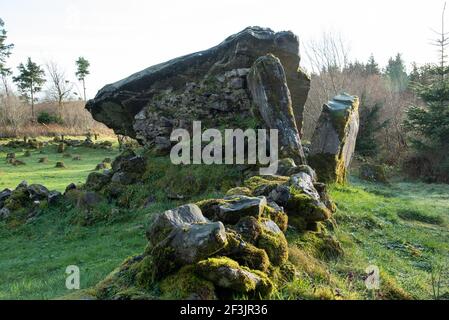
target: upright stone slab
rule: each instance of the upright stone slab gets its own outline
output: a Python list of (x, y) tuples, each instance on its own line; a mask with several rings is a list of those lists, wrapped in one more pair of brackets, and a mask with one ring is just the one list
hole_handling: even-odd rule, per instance
[(291, 157), (299, 164), (305, 164), (305, 158), (296, 124), (292, 107), (292, 101), (284, 69), (279, 59), (272, 54), (268, 54), (256, 60), (249, 73), (248, 78), (248, 86), (258, 113), (262, 118), (268, 128), (279, 130), (279, 143), (280, 151), (282, 156)]
[(313, 136), (310, 151), (308, 162), (317, 172), (319, 181), (330, 182), (345, 183), (347, 175), (347, 171), (353, 157), (359, 126), (359, 101), (358, 97), (345, 94), (340, 94), (324, 105)]

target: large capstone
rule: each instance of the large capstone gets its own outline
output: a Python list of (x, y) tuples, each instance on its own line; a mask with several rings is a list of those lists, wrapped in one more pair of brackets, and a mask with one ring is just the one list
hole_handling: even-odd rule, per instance
[(248, 78), (248, 84), (253, 100), (258, 112), (269, 129), (278, 129), (279, 135), (280, 151), (282, 155), (291, 156), (298, 163), (305, 164), (305, 158), (296, 124), (292, 107), (292, 102), (289, 87), (288, 88), (285, 72), (280, 60), (271, 54), (258, 58), (251, 69)]
[[(86, 107), (96, 120), (105, 124), (119, 134), (130, 136), (149, 147), (162, 151), (168, 151), (170, 147), (169, 137), (173, 129), (180, 128), (191, 130), (193, 121), (202, 121), (203, 127), (219, 127), (224, 123), (230, 128), (240, 128), (245, 121), (253, 123), (252, 101), (247, 82), (248, 72), (258, 58), (270, 53), (279, 58), (285, 73), (285, 78), (291, 95), (292, 107), (298, 131), (301, 132), (304, 105), (310, 86), (310, 79), (299, 67), (299, 38), (291, 32), (280, 32), (276, 33), (271, 30), (258, 27), (250, 27), (226, 39), (220, 44), (207, 50), (177, 58), (148, 68), (120, 81), (106, 86), (100, 90), (94, 99), (89, 101)], [(267, 127), (262, 122), (261, 126)]]
[(324, 105), (313, 136), (308, 160), (310, 164), (317, 172), (319, 181), (343, 183), (346, 181), (347, 171), (353, 157), (359, 126), (359, 101), (358, 97), (342, 93)]

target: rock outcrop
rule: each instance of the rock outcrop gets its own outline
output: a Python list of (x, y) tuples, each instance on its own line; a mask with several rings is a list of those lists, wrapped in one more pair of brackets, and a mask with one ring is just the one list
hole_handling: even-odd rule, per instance
[(353, 157), (359, 126), (359, 101), (357, 97), (346, 94), (340, 94), (324, 105), (313, 136), (308, 159), (309, 163), (317, 172), (319, 179), (324, 182), (330, 182), (345, 183), (347, 175), (347, 171)]
[[(190, 129), (193, 121), (203, 121), (203, 127), (218, 127), (224, 123), (230, 128), (240, 128), (245, 122), (253, 122), (252, 98), (247, 83), (248, 72), (258, 58), (270, 53), (279, 58), (285, 72), (285, 77), (291, 96), (291, 104), (294, 114), (290, 113), (286, 116), (295, 118), (297, 130), (301, 132), (304, 106), (310, 85), (309, 77), (299, 68), (299, 39), (291, 32), (276, 32), (258, 27), (250, 27), (228, 38), (219, 45), (204, 51), (184, 56), (146, 69), (118, 82), (106, 86), (100, 90), (94, 99), (89, 101), (86, 107), (96, 120), (105, 124), (117, 133), (138, 139), (141, 143), (165, 152), (170, 148), (169, 136), (173, 129), (180, 128)], [(262, 123), (262, 127), (270, 127), (273, 122)], [(288, 127), (294, 127), (289, 118)]]

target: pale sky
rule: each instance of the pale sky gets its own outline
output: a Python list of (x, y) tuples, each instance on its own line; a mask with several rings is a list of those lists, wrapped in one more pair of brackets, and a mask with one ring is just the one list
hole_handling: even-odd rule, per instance
[[(250, 26), (268, 27), (276, 31), (291, 30), (305, 42), (317, 38), (325, 32), (339, 33), (350, 45), (350, 58), (366, 61), (372, 52), (381, 65), (386, 64), (388, 58), (400, 52), (409, 66), (414, 60), (419, 64), (436, 61), (437, 57), (435, 48), (429, 45), (431, 39), (436, 38), (431, 29), (440, 30), (443, 0), (275, 0), (165, 0), (161, 1), (125, 0), (0, 0), (0, 17), (5, 21), (9, 42), (16, 44), (8, 65), (16, 73), (17, 65), (29, 56), (41, 65), (52, 59), (62, 66), (73, 81), (75, 68), (74, 61), (80, 56), (86, 57), (91, 63), (91, 75), (87, 77), (88, 97), (92, 98), (101, 87), (152, 65), (186, 54), (209, 48), (221, 42), (228, 36)], [(304, 54), (302, 64), (307, 67), (306, 58)]]

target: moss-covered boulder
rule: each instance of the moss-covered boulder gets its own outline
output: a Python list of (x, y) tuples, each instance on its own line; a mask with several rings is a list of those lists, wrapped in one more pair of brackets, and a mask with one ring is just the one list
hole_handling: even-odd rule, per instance
[(288, 244), (284, 234), (274, 222), (270, 220), (264, 220), (262, 224), (262, 232), (257, 240), (257, 247), (265, 250), (272, 264), (279, 266), (285, 263), (288, 259)]
[(274, 284), (265, 273), (240, 266), (238, 262), (226, 257), (215, 257), (197, 263), (196, 268), (197, 274), (213, 283), (218, 287), (232, 290), (239, 293), (258, 293), (264, 296), (270, 295), (274, 288)]
[(345, 94), (340, 94), (324, 105), (313, 136), (308, 160), (309, 164), (317, 171), (319, 180), (325, 182), (329, 182), (346, 183), (347, 172), (353, 156), (359, 127), (359, 98)]
[(226, 246), (227, 242), (227, 238), (224, 226), (221, 222), (210, 222), (202, 215), (201, 210), (195, 205), (191, 204), (158, 214), (153, 221), (147, 233), (148, 238), (152, 247), (150, 251), (154, 259), (154, 265), (156, 277), (160, 277), (164, 274), (171, 272), (176, 266), (182, 266), (192, 264), (209, 257), (218, 252)]
[(87, 178), (85, 186), (90, 190), (98, 191), (100, 190), (110, 182), (111, 178), (110, 176), (102, 173), (96, 172), (91, 172)]
[(221, 221), (226, 224), (236, 224), (243, 217), (248, 216), (252, 216), (258, 218), (261, 216), (267, 204), (267, 201), (265, 197), (249, 197), (241, 195), (235, 195), (226, 197), (224, 203), (219, 205), (218, 210), (217, 220)]
[[(227, 230), (227, 234), (228, 242), (225, 248), (219, 253), (239, 262), (242, 265), (250, 268), (251, 269), (267, 272), (270, 265), (270, 261), (268, 256), (265, 250), (258, 248), (249, 242), (244, 240), (244, 235), (238, 232), (231, 230)], [(239, 231), (242, 232), (241, 228)], [(259, 236), (258, 234), (256, 240)]]
[(195, 271), (195, 268), (192, 264), (187, 266), (183, 267), (177, 272), (168, 276), (160, 282), (159, 286), (161, 293), (161, 298), (168, 300), (215, 300), (217, 299), (215, 291), (215, 287), (213, 283), (205, 279), (198, 276)]

